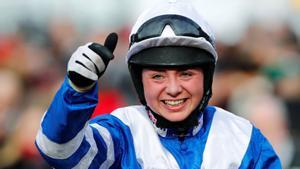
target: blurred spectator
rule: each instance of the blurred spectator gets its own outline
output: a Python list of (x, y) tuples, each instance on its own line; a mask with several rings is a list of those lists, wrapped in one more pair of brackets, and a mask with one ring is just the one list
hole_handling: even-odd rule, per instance
[(0, 36), (0, 65), (6, 64), (5, 63), (6, 61), (10, 56), (12, 52), (14, 47), (14, 43), (13, 38), (9, 37), (7, 36), (9, 35), (4, 35)]
[(256, 76), (256, 77), (249, 79), (242, 84), (235, 88), (230, 98), (229, 103), (229, 109), (237, 114), (250, 120), (255, 126), (259, 128), (262, 132), (269, 140), (273, 146), (280, 158), (284, 169), (296, 167), (300, 167), (300, 155), (299, 146), (297, 149), (298, 144), (294, 139), (291, 134), (289, 128), (289, 122), (287, 109), (283, 101), (273, 94), (273, 85), (266, 79), (260, 76)]
[(300, 60), (299, 39), (296, 35), (287, 24), (283, 23), (278, 23), (275, 25), (269, 26), (262, 23), (253, 23), (249, 28), (243, 39), (240, 43), (240, 48), (243, 52), (248, 54), (250, 60), (252, 60), (255, 64), (259, 66), (260, 74), (264, 75), (269, 78), (274, 85), (276, 94), (283, 99), (286, 104), (287, 102), (288, 113), (291, 118), (291, 128), (296, 132), (300, 133), (300, 127), (299, 123), (300, 115), (300, 68)]
[[(23, 84), (23, 80), (19, 74), (14, 71), (10, 69), (5, 68), (1, 68), (0, 71), (0, 140), (0, 169), (44, 169), (49, 168), (40, 157), (38, 153), (34, 144), (35, 135), (39, 126), (39, 122), (41, 118), (43, 110), (44, 109), (43, 104), (34, 104), (34, 99), (37, 99), (37, 97), (30, 98), (30, 95), (23, 95), (26, 93)], [(25, 102), (25, 96), (27, 100)]]
[(17, 147), (17, 150), (20, 156), (19, 157), (14, 163), (14, 164), (4, 169), (50, 169), (50, 168), (40, 156), (34, 144), (35, 136), (36, 132), (38, 132), (39, 124), (40, 119), (42, 118), (42, 114), (40, 113), (44, 111), (44, 108), (40, 105), (31, 104), (26, 108), (24, 109), (20, 115), (16, 124), (14, 134), (13, 132), (12, 138), (14, 141), (15, 145), (15, 151)]
[(50, 22), (49, 20), (48, 32), (49, 44), (48, 48), (51, 55), (56, 61), (56, 64), (59, 66), (56, 68), (62, 69), (62, 71), (66, 71), (64, 69), (66, 65), (68, 60), (74, 49), (76, 47), (82, 43), (82, 37), (77, 29), (70, 19), (62, 17), (53, 17)]
[(213, 94), (210, 104), (217, 105), (226, 109), (228, 100), (235, 87), (239, 85), (245, 81), (253, 76), (256, 76), (259, 72), (259, 66), (251, 59), (249, 55), (240, 48), (239, 44), (228, 46), (219, 42), (217, 48), (219, 52), (219, 58), (217, 67), (214, 79), (213, 88)]
[(0, 128), (0, 168), (8, 166), (15, 162), (19, 155), (15, 147), (14, 140), (11, 139), (11, 136), (14, 130), (14, 125), (16, 122), (19, 114), (18, 114), (21, 109), (21, 102), (23, 97), (23, 93), (22, 82), (18, 74), (13, 71), (8, 69), (2, 68), (0, 71)]

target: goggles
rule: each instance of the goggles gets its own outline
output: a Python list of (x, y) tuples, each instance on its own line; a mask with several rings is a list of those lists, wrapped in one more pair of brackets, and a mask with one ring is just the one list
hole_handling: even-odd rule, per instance
[(206, 39), (209, 43), (213, 45), (213, 42), (209, 35), (203, 31), (199, 25), (190, 19), (186, 17), (178, 15), (162, 15), (151, 19), (146, 22), (138, 29), (136, 33), (131, 35), (130, 40), (130, 46), (135, 43), (138, 42), (151, 38), (160, 36), (166, 25), (169, 25), (173, 30), (176, 36), (186, 36), (198, 38), (198, 37), (202, 37)]

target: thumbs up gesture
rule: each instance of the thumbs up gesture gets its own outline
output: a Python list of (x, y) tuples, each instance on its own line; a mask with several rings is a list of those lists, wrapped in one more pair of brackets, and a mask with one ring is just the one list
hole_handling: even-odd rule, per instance
[(103, 45), (96, 43), (88, 43), (84, 46), (80, 46), (72, 55), (68, 63), (67, 69), (68, 77), (71, 81), (72, 85), (75, 90), (84, 91), (90, 89), (103, 74), (107, 68), (108, 64), (114, 57), (113, 52), (116, 46), (118, 39), (117, 33), (110, 33), (107, 37)]

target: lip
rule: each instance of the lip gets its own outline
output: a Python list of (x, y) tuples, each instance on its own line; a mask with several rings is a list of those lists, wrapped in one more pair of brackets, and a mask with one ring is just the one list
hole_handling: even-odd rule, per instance
[(174, 112), (182, 110), (185, 106), (187, 101), (187, 98), (182, 98), (184, 99), (167, 99), (161, 100), (161, 102), (164, 108), (170, 111), (173, 111)]

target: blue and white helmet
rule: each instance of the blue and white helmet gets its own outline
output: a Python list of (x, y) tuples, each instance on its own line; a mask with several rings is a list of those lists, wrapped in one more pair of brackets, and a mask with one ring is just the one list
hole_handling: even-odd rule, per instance
[(141, 70), (146, 67), (176, 67), (183, 66), (187, 67), (196, 66), (203, 68), (204, 72), (204, 95), (202, 100), (199, 104), (201, 110), (206, 106), (211, 96), (211, 89), (214, 70), (217, 59), (217, 54), (215, 46), (215, 39), (213, 33), (208, 25), (190, 3), (183, 1), (174, 1), (166, 1), (154, 7), (147, 10), (140, 15), (132, 29), (130, 36), (130, 45), (127, 57), (127, 62), (132, 79), (142, 104), (146, 105), (141, 77)]

